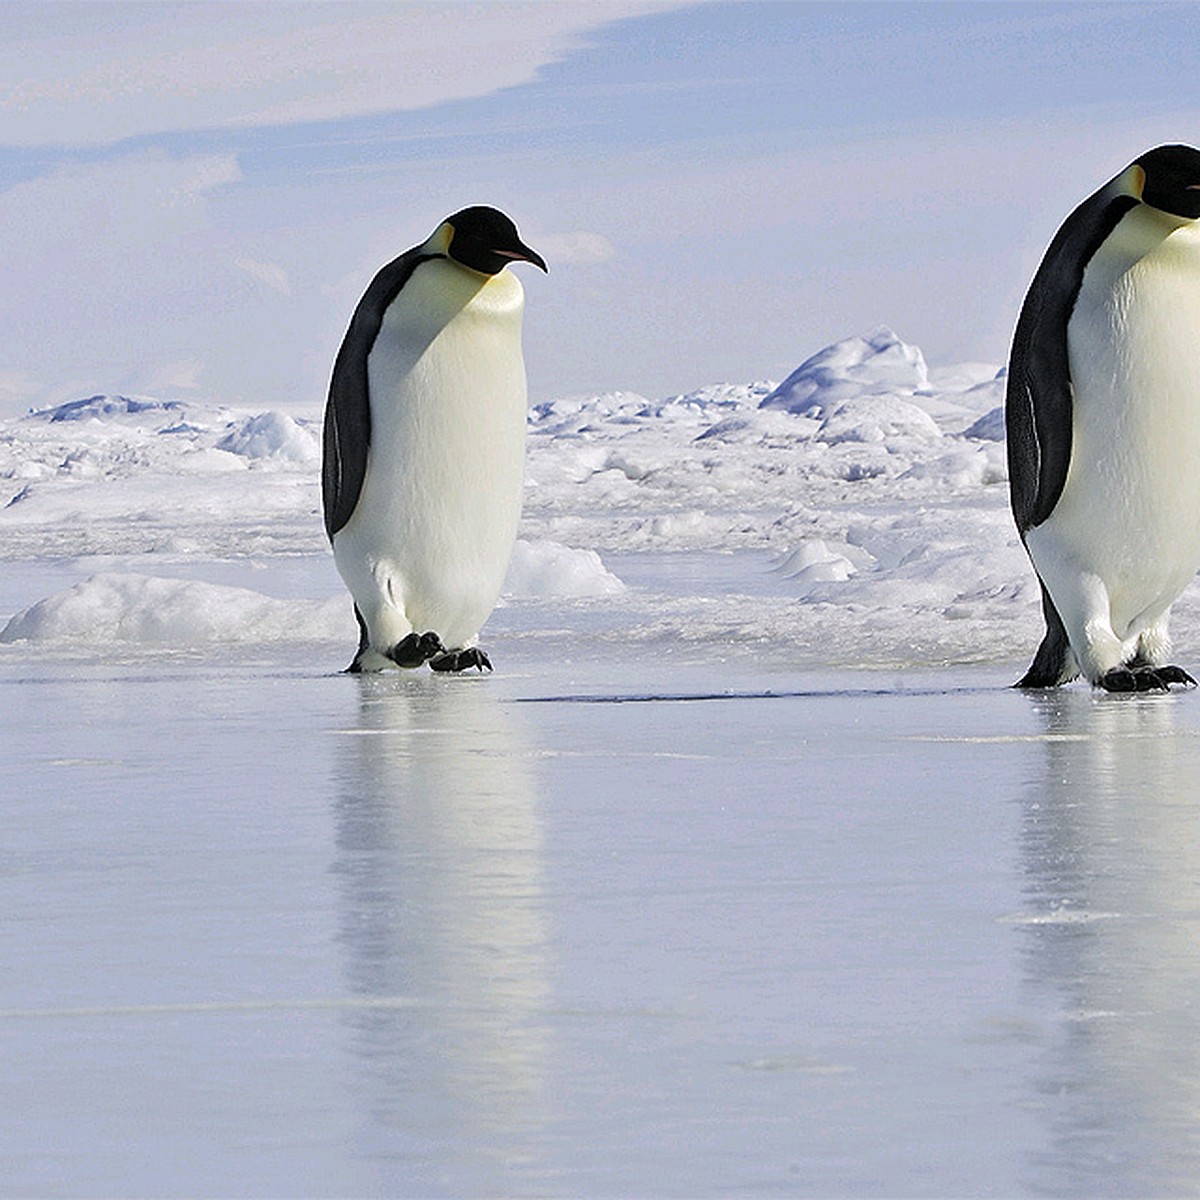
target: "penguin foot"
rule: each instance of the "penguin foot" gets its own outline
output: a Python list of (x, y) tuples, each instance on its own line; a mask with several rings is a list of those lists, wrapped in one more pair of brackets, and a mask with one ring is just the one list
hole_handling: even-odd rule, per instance
[(446, 653), (440, 638), (434, 631), (421, 634), (414, 632), (409, 634), (387, 652), (387, 657), (399, 666), (405, 668), (416, 668), (433, 659)]
[(476, 647), (447, 651), (430, 658), (429, 665), (432, 670), (439, 672), (460, 672), (475, 666), (480, 672), (493, 670), (489, 657), (484, 651)]
[(1196, 680), (1180, 667), (1170, 665), (1158, 666), (1131, 663), (1125, 666), (1114, 668), (1105, 673), (1097, 682), (1098, 686), (1110, 692), (1135, 692), (1168, 691), (1171, 684), (1178, 684), (1188, 687), (1196, 687)]
[(1197, 687), (1197, 681), (1184, 669), (1174, 665), (1167, 665), (1156, 668), (1158, 675), (1168, 684), (1176, 683), (1188, 687)]

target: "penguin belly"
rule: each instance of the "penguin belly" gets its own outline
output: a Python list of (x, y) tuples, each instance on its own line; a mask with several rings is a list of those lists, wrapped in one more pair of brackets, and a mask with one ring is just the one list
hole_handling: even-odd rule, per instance
[(352, 517), (334, 539), (334, 559), (366, 625), (369, 648), (383, 655), (410, 633), (436, 632), (448, 650), (471, 646), (498, 599), (517, 532), (523, 495), (526, 385), (520, 339), (523, 292), (519, 281), (508, 271), (486, 278), (439, 259), (420, 266), (387, 312), (368, 361), (372, 437), (362, 491)]
[(1167, 652), (1166, 623), (1169, 608), (1200, 568), (1200, 297), (1200, 239), (1194, 229), (1143, 207), (1128, 215), (1087, 268), (1068, 328), (1068, 351), (1073, 384), (1072, 455), (1060, 500), (1047, 520), (1026, 532), (1026, 546), (1063, 620), (1078, 665), (1093, 682), (1138, 654), (1159, 658)]

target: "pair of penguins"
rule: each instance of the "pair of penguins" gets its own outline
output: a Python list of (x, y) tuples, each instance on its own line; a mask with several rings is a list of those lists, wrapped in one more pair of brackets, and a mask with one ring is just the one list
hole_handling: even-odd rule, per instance
[[(1035, 275), (1018, 318), (1007, 375), (1006, 414), (1012, 510), (1041, 586), (1046, 633), (1019, 687), (1050, 688), (1081, 675), (1108, 691), (1151, 691), (1196, 681), (1167, 661), (1169, 608), (1200, 568), (1200, 149), (1169, 144), (1150, 150), (1076, 208), (1056, 233)], [(324, 428), (323, 493), (325, 523), (339, 572), (353, 597), (361, 638), (350, 672), (428, 665), (437, 672), (492, 667), (475, 639), (497, 601), (517, 532), (523, 485), (526, 386), (520, 339), (524, 291), (508, 265), (521, 260), (546, 270), (542, 256), (522, 242), (512, 221), (494, 208), (471, 207), (446, 219), (427, 240), (381, 269), (358, 304), (334, 366)]]

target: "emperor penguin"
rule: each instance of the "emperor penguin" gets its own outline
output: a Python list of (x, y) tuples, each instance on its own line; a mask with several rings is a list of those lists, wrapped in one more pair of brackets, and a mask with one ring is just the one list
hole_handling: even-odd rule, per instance
[(1166, 690), (1172, 684), (1195, 685), (1187, 671), (1167, 663), (1169, 608), (1200, 569), (1200, 224), (1200, 150), (1184, 145), (1163, 145), (1145, 153), (1076, 208), (1057, 231), (1033, 279), (1016, 324), (1008, 371), (1006, 397), (1007, 443), (1012, 509), (1020, 535), (1041, 584), (1046, 633), (1019, 688), (1053, 687), (1082, 673), (1094, 686), (1110, 691)]
[(322, 482), (324, 521), (339, 572), (353, 598), (361, 638), (349, 672), (429, 666), (436, 671), (491, 670), (490, 660), (475, 642), (499, 595), (515, 540), (522, 502), (527, 394), (521, 342), (523, 288), (508, 266), (522, 260), (547, 270), (543, 257), (522, 242), (512, 221), (494, 208), (474, 205), (446, 218), (424, 242), (380, 269), (359, 301), (335, 361), (325, 414)]

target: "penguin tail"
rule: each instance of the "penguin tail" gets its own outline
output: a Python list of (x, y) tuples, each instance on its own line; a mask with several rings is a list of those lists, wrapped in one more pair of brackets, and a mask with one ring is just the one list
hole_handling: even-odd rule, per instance
[(1046, 623), (1046, 631), (1030, 666), (1024, 676), (1013, 687), (1028, 689), (1055, 687), (1075, 677), (1078, 673), (1063, 622), (1046, 589), (1042, 583), (1043, 611)]

